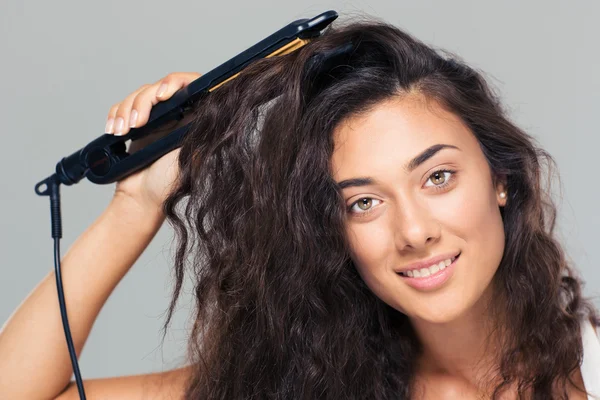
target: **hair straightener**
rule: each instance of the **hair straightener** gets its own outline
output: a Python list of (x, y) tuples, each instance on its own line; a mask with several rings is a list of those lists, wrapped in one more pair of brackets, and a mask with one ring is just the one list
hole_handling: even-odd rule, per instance
[[(177, 91), (171, 98), (154, 106), (150, 113), (148, 122), (144, 126), (131, 129), (127, 136), (120, 137), (115, 135), (105, 134), (92, 141), (83, 148), (64, 158), (56, 164), (56, 174), (61, 184), (70, 185), (77, 183), (84, 177), (95, 184), (108, 184), (122, 179), (132, 173), (147, 166), (157, 159), (178, 147), (189, 126), (190, 109), (205, 96), (230, 80), (235, 79), (244, 68), (255, 60), (290, 53), (305, 45), (312, 38), (320, 36), (322, 30), (337, 18), (338, 14), (333, 9), (310, 19), (297, 20), (291, 23)], [(132, 144), (144, 138), (144, 146), (131, 154), (127, 152), (126, 141), (131, 140)], [(39, 188), (46, 180), (36, 184), (36, 192), (41, 195)]]
[(69, 326), (62, 284), (60, 265), (60, 239), (62, 235), (59, 184), (70, 185), (77, 183), (84, 177), (95, 184), (106, 184), (116, 182), (137, 171), (144, 168), (171, 151), (181, 146), (182, 140), (190, 126), (194, 107), (200, 106), (203, 98), (227, 82), (235, 78), (251, 63), (256, 60), (290, 53), (304, 46), (312, 39), (321, 35), (321, 31), (339, 16), (335, 11), (331, 10), (320, 14), (313, 18), (296, 20), (177, 91), (171, 98), (154, 106), (150, 113), (148, 122), (143, 127), (133, 128), (124, 136), (104, 134), (70, 155), (61, 159), (56, 165), (55, 173), (37, 184), (34, 190), (39, 196), (50, 196), (52, 233), (54, 240), (54, 256), (56, 281), (62, 321), (68, 348), (80, 398), (85, 400), (85, 394)]

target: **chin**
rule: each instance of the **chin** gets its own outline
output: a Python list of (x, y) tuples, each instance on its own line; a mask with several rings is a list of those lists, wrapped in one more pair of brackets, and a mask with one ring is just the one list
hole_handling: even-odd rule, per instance
[(472, 305), (468, 304), (468, 299), (462, 294), (452, 298), (443, 298), (434, 296), (430, 299), (426, 300), (421, 299), (415, 303), (408, 305), (402, 312), (408, 316), (412, 320), (418, 320), (433, 324), (447, 324), (459, 320), (472, 309)]
[(423, 322), (434, 324), (447, 324), (460, 319), (461, 315), (464, 315), (464, 310), (456, 307), (445, 307), (441, 308), (439, 307), (435, 308), (425, 308), (412, 310), (406, 315), (411, 319), (417, 319)]

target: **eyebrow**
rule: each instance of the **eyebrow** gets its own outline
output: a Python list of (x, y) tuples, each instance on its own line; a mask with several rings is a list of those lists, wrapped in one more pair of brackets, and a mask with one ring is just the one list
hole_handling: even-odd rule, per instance
[[(404, 166), (404, 170), (409, 173), (428, 160), (441, 150), (449, 148), (461, 151), (457, 146), (446, 144), (435, 144), (426, 149), (415, 157)], [(344, 180), (338, 183), (340, 191), (349, 187), (355, 187), (371, 185), (378, 183), (373, 177), (360, 177), (358, 178), (353, 178)]]

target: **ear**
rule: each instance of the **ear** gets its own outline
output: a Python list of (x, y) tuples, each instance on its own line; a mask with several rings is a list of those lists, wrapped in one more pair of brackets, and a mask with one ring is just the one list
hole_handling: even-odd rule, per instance
[(506, 175), (500, 175), (495, 177), (495, 186), (496, 196), (498, 203), (500, 207), (505, 207), (508, 197), (508, 192)]

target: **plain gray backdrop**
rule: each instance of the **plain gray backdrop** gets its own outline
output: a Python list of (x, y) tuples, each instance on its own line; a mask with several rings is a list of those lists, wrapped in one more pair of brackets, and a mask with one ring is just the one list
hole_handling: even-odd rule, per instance
[[(206, 72), (296, 19), (312, 17), (332, 8), (342, 16), (358, 13), (381, 17), (430, 44), (452, 51), (486, 74), (492, 85), (499, 91), (514, 121), (537, 139), (557, 161), (562, 184), (555, 196), (559, 206), (558, 233), (569, 256), (586, 281), (585, 295), (598, 296), (600, 285), (598, 243), (599, 214), (598, 121), (600, 103), (599, 2), (594, 0), (564, 1), (412, 1), (392, 0), (299, 2), (258, 0), (233, 2), (181, 1), (40, 1), (2, 0), (0, 7), (1, 134), (2, 210), (0, 237), (2, 252), (0, 283), (0, 323), (4, 323), (16, 307), (53, 267), (53, 246), (50, 234), (49, 199), (34, 194), (34, 185), (52, 173), (57, 162), (103, 133), (109, 107), (143, 84), (153, 82), (173, 71)], [(160, 330), (171, 293), (172, 230), (166, 223), (149, 247), (118, 286), (102, 310), (80, 357), (82, 377), (89, 378), (167, 370), (177, 365), (184, 355), (190, 296), (185, 293), (163, 347), (160, 346)], [(74, 186), (62, 186), (63, 236), (61, 246), (63, 256), (77, 237), (100, 215), (112, 196), (114, 185), (94, 185), (85, 180)]]

